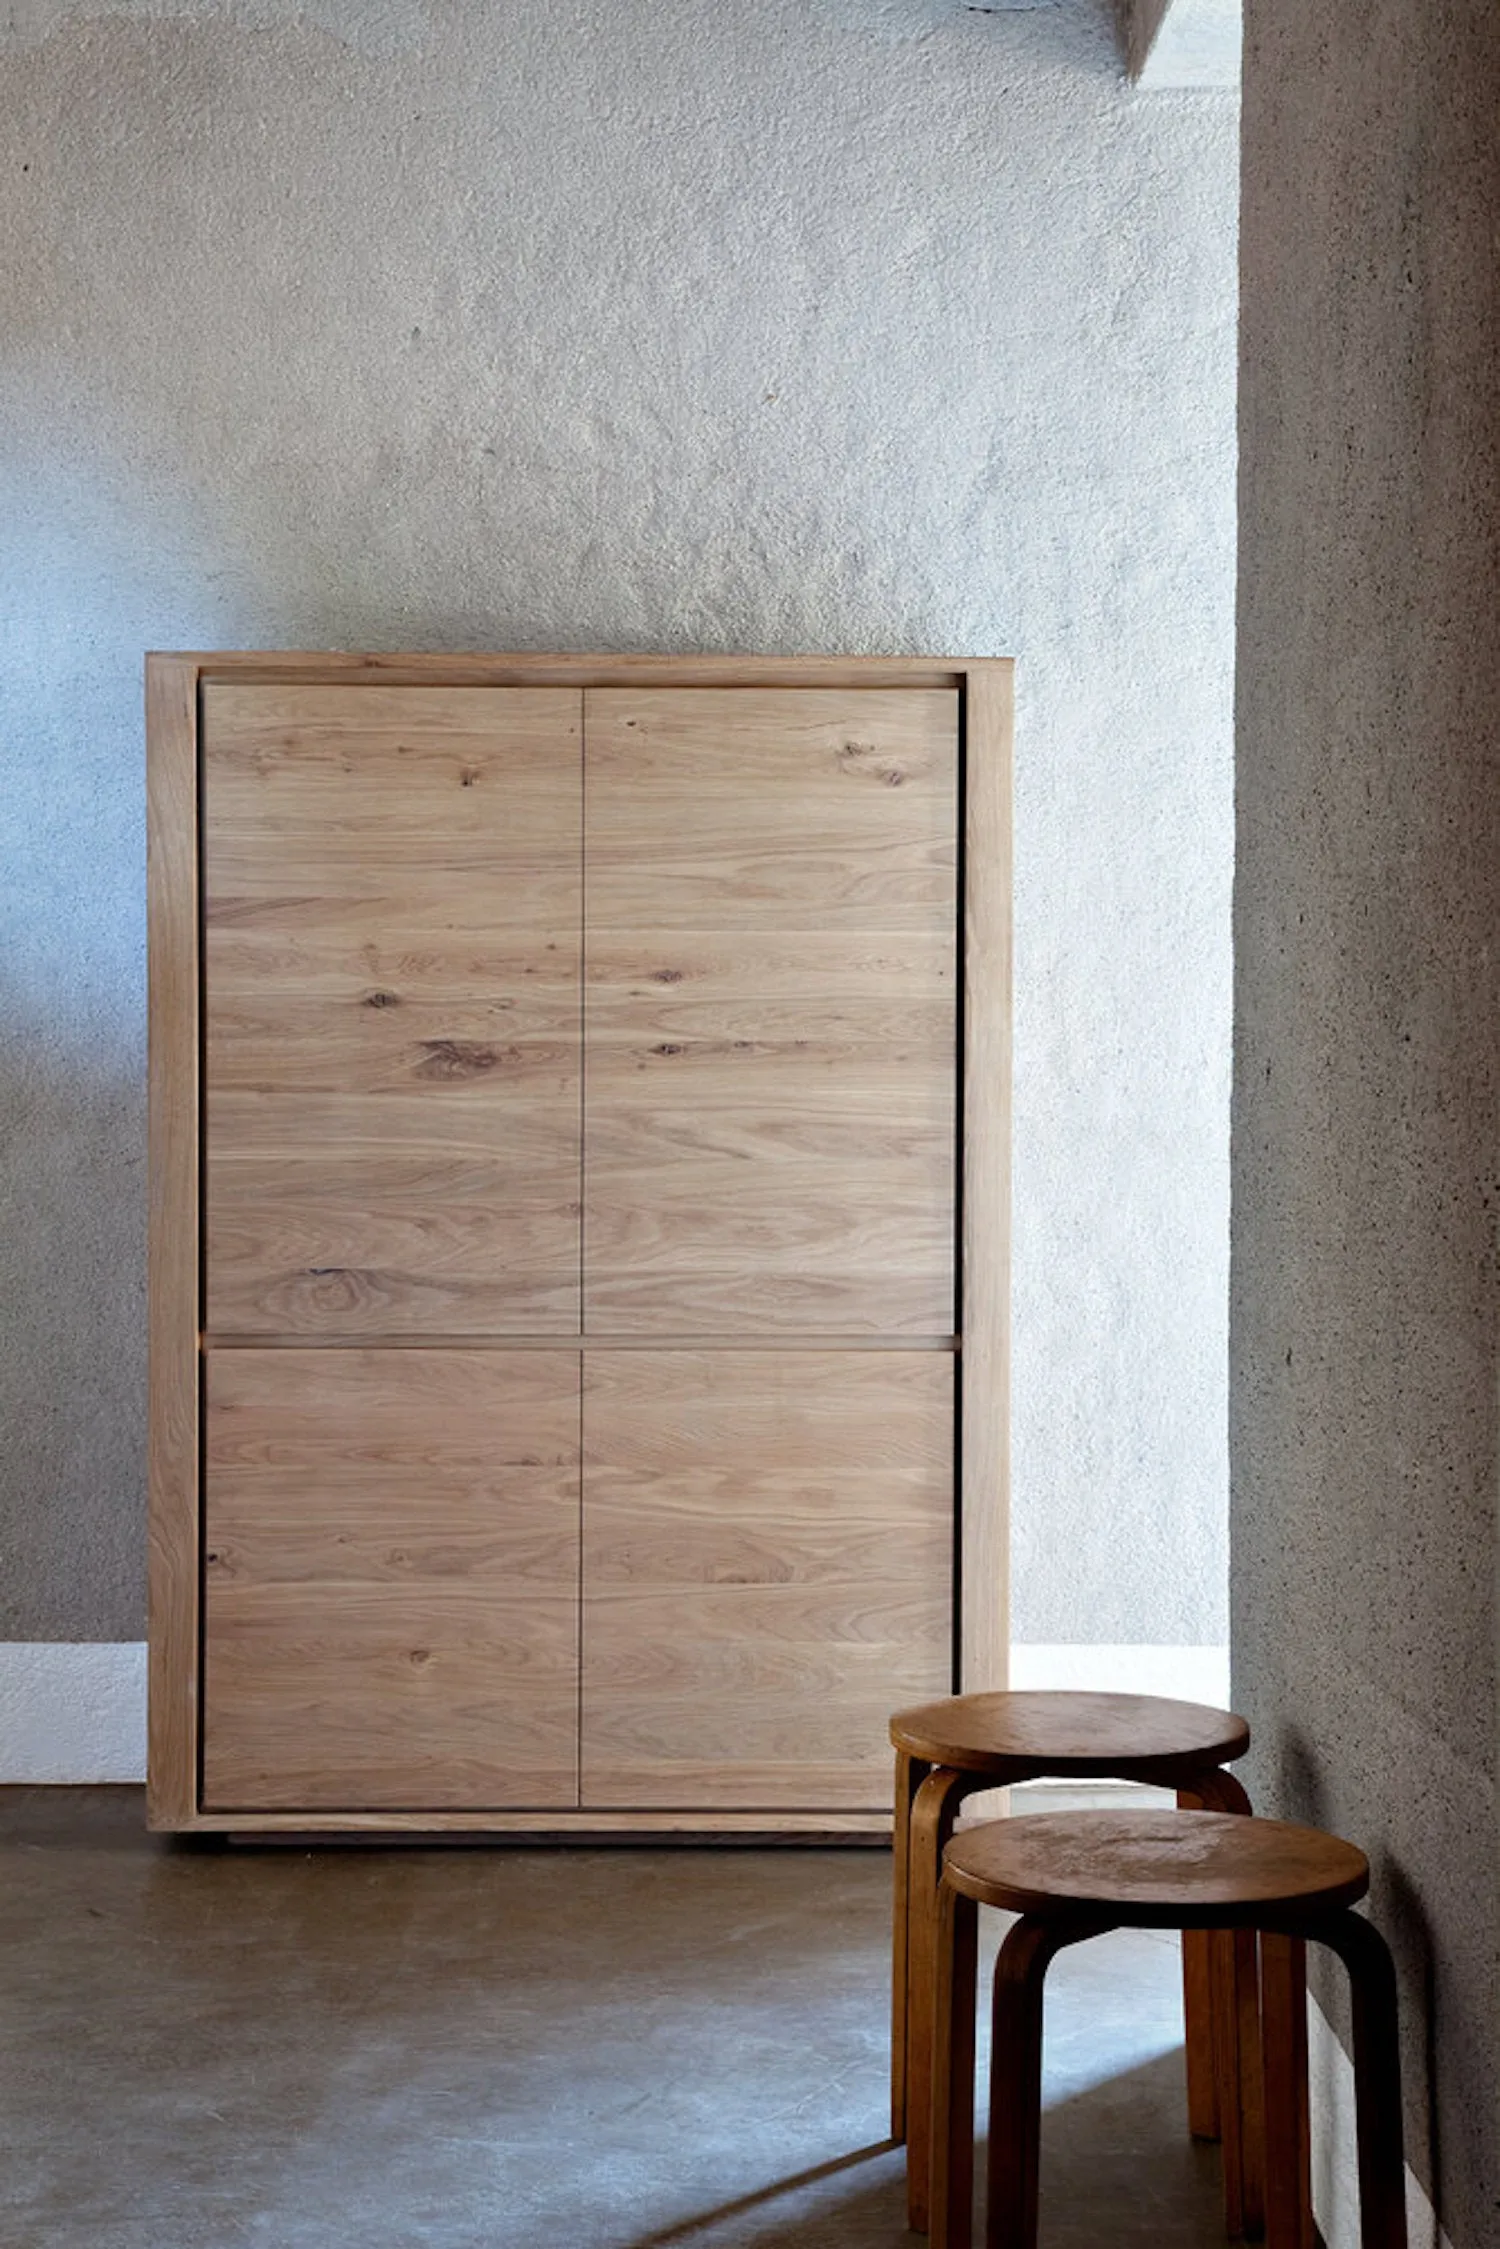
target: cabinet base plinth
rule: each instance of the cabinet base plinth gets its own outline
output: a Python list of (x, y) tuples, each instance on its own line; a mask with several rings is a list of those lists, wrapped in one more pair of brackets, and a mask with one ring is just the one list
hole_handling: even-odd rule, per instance
[(151, 1821), (155, 1832), (186, 1837), (223, 1838), (235, 1843), (303, 1846), (344, 1843), (392, 1844), (518, 1842), (589, 1844), (736, 1842), (761, 1846), (831, 1844), (889, 1844), (893, 1815), (886, 1809), (863, 1811), (721, 1811), (590, 1812), (586, 1811), (482, 1812), (203, 1813), (189, 1820)]

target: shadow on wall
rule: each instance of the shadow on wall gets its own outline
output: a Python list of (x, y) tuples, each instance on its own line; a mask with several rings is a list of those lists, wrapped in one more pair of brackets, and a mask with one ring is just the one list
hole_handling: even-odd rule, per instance
[(27, 1235), (29, 1308), (62, 1332), (64, 1290), (112, 1301), (89, 1333), (116, 1411), (75, 1446), (56, 1369), (31, 1401), (25, 1457), (0, 1458), (0, 1520), (20, 1527), (0, 1574), (16, 1637), (139, 1634), (143, 973), (140, 657), (144, 648), (418, 647), (1007, 653), (1022, 659), (1024, 993), (1017, 1333), (1034, 1513), (1075, 1492), (1067, 1536), (1019, 1538), (1047, 1620), (1028, 1640), (1216, 1641), (1222, 1580), (1221, 1089), (1202, 1042), (1226, 1038), (1234, 139), (1227, 105), (1153, 104), (1124, 89), (1107, 0), (990, 10), (952, 0), (767, 0), (708, 11), (680, 0), (582, 13), (344, 0), (16, 0), (0, 80), (0, 136), (17, 152), (0, 279), (0, 611), (9, 627), (0, 721), (25, 896), (0, 896), (0, 959), (26, 961), (0, 1037), (48, 1046), (50, 1101), (81, 1144), (65, 1179), (28, 1137), (15, 1192), (46, 1216), (66, 1277)]
[[(1112, 0), (803, 0), (803, 14), (861, 42), (892, 45), (920, 42), (966, 18), (1000, 18), (1015, 14), (1040, 16), (1043, 23), (1027, 35), (1031, 55), (1077, 67), (1098, 68), (1107, 54), (1122, 68)], [(243, 0), (179, 0), (174, 0), (173, 17), (221, 27), (226, 17), (245, 30), (266, 31), (297, 24), (378, 62), (418, 58), (433, 31), (433, 0)], [(12, 0), (0, 46), (32, 49), (82, 20), (160, 21), (162, 0), (95, 0), (85, 9), (78, 0)], [(966, 25), (976, 36), (1000, 36), (1000, 25)]]
[[(0, 1373), (0, 1641), (138, 1641), (144, 1634), (145, 1028), (140, 649), (172, 564), (170, 534), (139, 490), (128, 504), (113, 485), (104, 451), (96, 473), (70, 461), (88, 426), (32, 410), (27, 427), (9, 429), (0, 472), (0, 612), (7, 620), (7, 656), (0, 683)], [(0, 372), (0, 425), (5, 421), (7, 370)]]
[[(1448, 2018), (1436, 1936), (1427, 1900), (1397, 1854), (1388, 1848), (1371, 1856), (1370, 1915), (1389, 1943), (1397, 1969), (1403, 2009), (1403, 2068), (1406, 2111), (1406, 2160), (1431, 2198), (1437, 2225), (1443, 2225), (1438, 2053), (1440, 2027)], [(1325, 1760), (1312, 1740), (1294, 1726), (1280, 1731), (1276, 1799), (1283, 1817), (1345, 1834), (1358, 1845), (1364, 1841), (1341, 1815), (1325, 1778)], [(1320, 1946), (1309, 1952), (1310, 1985), (1319, 2006), (1347, 2053), (1353, 2044), (1348, 1981), (1342, 1969)]]
[(89, 1049), (89, 1028), (63, 1010), (41, 1016), (0, 986), (0, 1174), (8, 1184), (0, 1233), (0, 1423), (6, 1434), (0, 1481), (0, 1640), (137, 1640), (144, 1635), (144, 1090), (137, 1057), (108, 1038), (103, 1055)]
[[(1026, 90), (1005, 213), (1021, 260), (1053, 217), (1053, 104), (1120, 98), (1109, 0), (984, 9), (947, 0), (819, 0), (784, 60), (755, 13), (724, 16), (685, 74), (677, 41), (686, 10), (659, 0), (633, 29), (576, 41), (496, 16), (481, 41), (432, 33), (411, 0), (368, 13), (381, 35), (368, 43), (348, 0), (189, 5), (165, 21), (145, 0), (79, 16), (59, 0), (32, 0), (6, 95), (24, 143), (30, 118), (68, 117), (93, 145), (27, 148), (27, 183), (12, 212), (5, 355), (19, 378), (12, 413), (34, 463), (77, 463), (138, 515), (131, 592), (155, 624), (134, 646), (830, 648), (997, 651), (1010, 640), (983, 581), (1014, 515), (1016, 484), (1070, 471), (1040, 439), (1023, 374), (1057, 317), (1072, 331), (1074, 279), (1034, 335), (1006, 291), (972, 287), (995, 236), (996, 191), (965, 142), (1016, 71)], [(858, 177), (862, 216), (802, 139), (817, 122)], [(910, 43), (940, 75), (914, 115)], [(1101, 306), (1099, 380), (1114, 369), (1115, 323)], [(186, 530), (198, 569), (189, 579), (162, 550)], [(422, 33), (416, 80), (390, 53)], [(1125, 251), (1115, 290), (1136, 280)]]

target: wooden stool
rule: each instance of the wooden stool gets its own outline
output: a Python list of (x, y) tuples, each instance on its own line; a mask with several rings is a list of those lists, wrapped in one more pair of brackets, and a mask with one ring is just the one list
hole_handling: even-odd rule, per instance
[[(964, 1797), (1040, 1778), (1129, 1781), (1175, 1789), (1179, 1805), (1248, 1814), (1249, 1798), (1223, 1765), (1246, 1752), (1248, 1724), (1234, 1713), (1162, 1697), (1067, 1691), (1012, 1691), (967, 1695), (896, 1713), (889, 1727), (896, 1754), (892, 2008), (892, 2138), (907, 2141), (908, 2225), (918, 2233), (927, 2230), (930, 2108), (933, 2044), (931, 1999), (941, 1860)], [(1239, 2043), (1215, 2033), (1215, 2013), (1231, 2017), (1254, 2001), (1254, 1939), (1214, 1941), (1194, 1931), (1183, 1942), (1189, 2128), (1195, 2136), (1224, 2142), (1226, 2226), (1232, 2236), (1260, 2231), (1264, 2203), (1256, 2148), (1243, 2127), (1246, 2101), (1234, 2068)]]
[[(995, 1970), (986, 2249), (1036, 2249), (1044, 1976), (1058, 1950), (1113, 1928), (1233, 1929), (1298, 1949), (1311, 1939), (1326, 1944), (1344, 1959), (1352, 1985), (1362, 2249), (1407, 2249), (1395, 1981), (1389, 1952), (1374, 1926), (1347, 1910), (1368, 1888), (1368, 1862), (1354, 1846), (1314, 1830), (1281, 1822), (1207, 1812), (1059, 1813), (989, 1823), (949, 1843), (944, 1858), (935, 1998), (938, 2042), (933, 2084), (932, 2226), (934, 2249), (968, 2249), (972, 2226), (975, 1985), (978, 1904), (991, 1904), (1020, 1916), (1002, 1943)], [(1279, 1999), (1269, 1995), (1261, 2022), (1265, 2068), (1268, 2243), (1299, 2242), (1305, 2222), (1305, 2044), (1290, 2071)]]

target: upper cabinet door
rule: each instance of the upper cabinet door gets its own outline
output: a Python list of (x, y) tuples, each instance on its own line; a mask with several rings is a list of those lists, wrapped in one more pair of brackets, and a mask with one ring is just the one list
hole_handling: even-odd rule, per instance
[(203, 860), (205, 1002), (207, 1327), (220, 1335), (392, 1336), (579, 1331), (581, 802), (580, 695), (576, 690), (207, 684), (204, 689)]
[(585, 694), (587, 842), (585, 1328), (623, 1335), (943, 1334), (953, 1330), (957, 1041), (958, 695), (946, 690), (599, 690)]

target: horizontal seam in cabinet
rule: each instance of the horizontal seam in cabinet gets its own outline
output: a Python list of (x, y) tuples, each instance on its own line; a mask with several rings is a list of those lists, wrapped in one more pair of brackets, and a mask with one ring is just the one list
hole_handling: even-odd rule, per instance
[(205, 1350), (375, 1350), (518, 1351), (580, 1353), (595, 1351), (650, 1351), (871, 1352), (959, 1352), (962, 1338), (946, 1333), (893, 1338), (798, 1332), (780, 1336), (683, 1333), (648, 1337), (564, 1334), (548, 1335), (530, 1331), (511, 1334), (421, 1336), (387, 1335), (288, 1336), (260, 1333), (243, 1334), (207, 1332), (202, 1339)]

